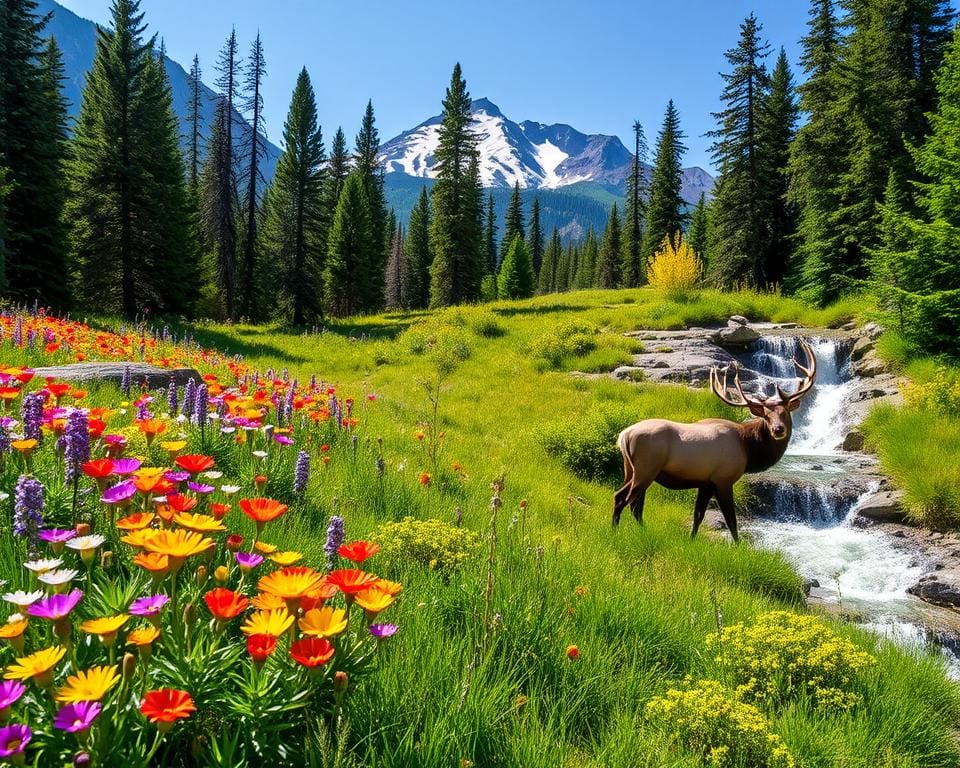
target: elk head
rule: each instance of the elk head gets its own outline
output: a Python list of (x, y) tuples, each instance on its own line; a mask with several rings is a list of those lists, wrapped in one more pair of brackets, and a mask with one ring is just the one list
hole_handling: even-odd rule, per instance
[(731, 363), (734, 369), (734, 384), (739, 400), (732, 399), (727, 393), (727, 376), (730, 366), (723, 369), (712, 368), (710, 374), (710, 384), (712, 392), (725, 403), (735, 407), (747, 407), (753, 416), (763, 420), (770, 435), (777, 441), (788, 440), (792, 430), (792, 420), (791, 413), (799, 407), (802, 397), (812, 389), (816, 376), (816, 359), (810, 346), (806, 341), (801, 340), (800, 345), (806, 359), (806, 365), (802, 365), (795, 357), (793, 362), (800, 377), (800, 382), (796, 391), (787, 394), (778, 384), (773, 395), (767, 396), (749, 396), (743, 391), (739, 377), (739, 368), (736, 362)]

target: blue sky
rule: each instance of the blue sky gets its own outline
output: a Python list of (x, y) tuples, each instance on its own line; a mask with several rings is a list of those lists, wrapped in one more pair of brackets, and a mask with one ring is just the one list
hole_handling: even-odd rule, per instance
[[(709, 139), (702, 135), (714, 127), (710, 113), (718, 108), (724, 50), (736, 44), (739, 24), (750, 11), (755, 11), (774, 50), (784, 45), (795, 71), (809, 6), (807, 0), (622, 0), (490, 0), (480, 3), (457, 0), (355, 0), (331, 3), (326, 0), (141, 0), (149, 30), (163, 36), (169, 55), (187, 68), (195, 52), (199, 54), (205, 82), (212, 85), (217, 52), (234, 24), (244, 53), (259, 29), (264, 41), (268, 72), (264, 96), (268, 137), (280, 145), (283, 123), (297, 72), (306, 65), (316, 92), (326, 144), (341, 124), (352, 144), (367, 99), (372, 97), (382, 141), (437, 113), (454, 63), (460, 60), (471, 95), (489, 97), (510, 119), (567, 123), (586, 133), (617, 134), (627, 143), (634, 118), (643, 122), (651, 147), (669, 97), (677, 102), (689, 149), (684, 163), (709, 168)], [(101, 23), (109, 19), (110, 0), (58, 0), (77, 14)]]

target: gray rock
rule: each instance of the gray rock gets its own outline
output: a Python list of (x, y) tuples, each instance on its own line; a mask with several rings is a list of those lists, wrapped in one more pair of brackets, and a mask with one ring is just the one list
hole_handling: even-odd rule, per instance
[(871, 496), (861, 504), (857, 512), (858, 516), (877, 521), (890, 522), (898, 522), (903, 520), (905, 515), (902, 503), (902, 494), (896, 491), (882, 491)]
[(875, 349), (875, 344), (874, 340), (867, 336), (862, 336), (858, 338), (854, 344), (850, 354), (850, 359), (855, 362), (861, 359), (869, 352)]
[(931, 577), (908, 588), (907, 592), (914, 595), (931, 604), (956, 608), (960, 606), (960, 585), (941, 581), (935, 577)]
[(852, 370), (855, 375), (865, 378), (872, 378), (880, 375), (884, 373), (886, 369), (884, 364), (875, 351), (872, 350), (866, 353), (862, 359), (853, 364)]
[(727, 320), (728, 327), (734, 327), (745, 326), (749, 324), (749, 321), (744, 316), (738, 315), (733, 315)]
[(840, 324), (840, 329), (846, 331), (854, 331), (857, 327), (857, 323), (854, 321), (849, 321), (841, 325)]
[(861, 451), (864, 446), (864, 435), (859, 429), (853, 429), (844, 438), (841, 449), (845, 451)]
[(755, 330), (747, 326), (739, 326), (729, 327), (720, 329), (711, 334), (710, 339), (712, 342), (720, 346), (737, 346), (742, 347), (751, 345), (760, 339), (760, 334)]
[(120, 385), (124, 375), (124, 370), (129, 368), (131, 381), (136, 389), (146, 380), (148, 388), (167, 386), (172, 376), (178, 386), (185, 385), (188, 380), (192, 378), (201, 383), (201, 375), (193, 368), (177, 368), (169, 369), (138, 362), (85, 362), (80, 363), (34, 369), (36, 374), (40, 378), (51, 377), (64, 381), (83, 382), (102, 381)]
[(875, 322), (869, 322), (863, 327), (863, 331), (871, 340), (876, 341), (881, 336), (885, 329)]

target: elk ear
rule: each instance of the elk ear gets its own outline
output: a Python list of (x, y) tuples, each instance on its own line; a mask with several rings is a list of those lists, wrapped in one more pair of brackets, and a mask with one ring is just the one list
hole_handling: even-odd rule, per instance
[(754, 416), (764, 418), (766, 409), (764, 404), (751, 401), (748, 401), (749, 412)]
[(800, 397), (795, 399), (789, 399), (786, 404), (786, 407), (789, 412), (793, 412), (800, 407), (802, 401)]

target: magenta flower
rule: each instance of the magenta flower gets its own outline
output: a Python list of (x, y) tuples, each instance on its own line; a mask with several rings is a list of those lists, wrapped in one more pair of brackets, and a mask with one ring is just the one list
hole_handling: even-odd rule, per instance
[(237, 552), (235, 555), (237, 563), (241, 569), (245, 571), (254, 569), (263, 562), (264, 558), (259, 554), (248, 552)]
[(214, 486), (191, 481), (187, 483), (187, 488), (198, 494), (208, 494), (216, 490)]
[(103, 493), (101, 500), (104, 504), (112, 505), (117, 504), (122, 504), (130, 499), (135, 495), (137, 491), (135, 483), (131, 480), (127, 480), (106, 489)]
[(53, 724), (55, 728), (71, 733), (75, 733), (89, 729), (93, 722), (100, 713), (102, 708), (98, 702), (92, 701), (81, 701), (65, 705), (57, 711)]
[(141, 461), (134, 458), (121, 458), (113, 460), (113, 473), (121, 476), (130, 474), (137, 471), (141, 465)]
[(11, 724), (0, 728), (0, 758), (7, 758), (22, 754), (31, 739), (32, 735), (31, 729), (27, 726), (22, 724)]
[(55, 594), (29, 606), (27, 610), (29, 615), (54, 621), (66, 618), (79, 602), (83, 595), (82, 590), (74, 589), (68, 594)]
[(40, 540), (50, 543), (57, 544), (61, 544), (75, 537), (77, 532), (73, 529), (44, 529), (39, 531), (39, 536)]
[(169, 602), (169, 597), (161, 594), (140, 598), (132, 602), (127, 612), (133, 616), (149, 617), (156, 616), (167, 602)]
[(285, 435), (274, 434), (273, 440), (278, 443), (285, 446), (293, 445), (294, 441), (290, 438)]
[(372, 636), (378, 640), (384, 640), (393, 636), (398, 630), (398, 626), (394, 624), (374, 624), (369, 626), (369, 631)]
[(6, 710), (18, 701), (26, 691), (26, 687), (22, 683), (12, 680), (5, 680), (0, 683), (0, 710)]
[(177, 471), (171, 470), (164, 473), (164, 478), (173, 483), (179, 483), (187, 481), (191, 477), (190, 473), (183, 471)]

